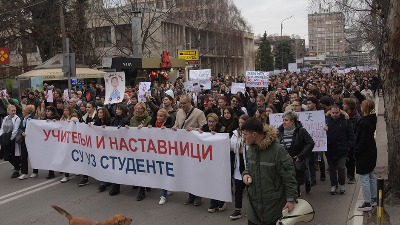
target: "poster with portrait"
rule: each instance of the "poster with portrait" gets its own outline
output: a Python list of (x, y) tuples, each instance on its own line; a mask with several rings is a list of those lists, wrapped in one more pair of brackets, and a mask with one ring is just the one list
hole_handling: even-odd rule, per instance
[(125, 73), (123, 72), (112, 72), (110, 73), (106, 73), (104, 76), (106, 93), (105, 94), (105, 99), (104, 104), (112, 104), (122, 102), (124, 96), (125, 90)]
[(151, 95), (151, 82), (140, 82), (139, 84), (138, 101), (139, 102), (146, 102), (146, 95)]
[(29, 78), (31, 79), (31, 87), (33, 90), (37, 90), (40, 91), (43, 87), (43, 77), (33, 77)]

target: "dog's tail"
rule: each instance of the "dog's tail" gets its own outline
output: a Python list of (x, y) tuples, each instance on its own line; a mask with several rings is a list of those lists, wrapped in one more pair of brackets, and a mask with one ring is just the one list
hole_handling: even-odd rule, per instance
[(55, 205), (51, 205), (51, 207), (55, 209), (59, 214), (65, 217), (69, 220), (73, 219), (72, 218), (72, 215), (67, 212), (63, 209)]

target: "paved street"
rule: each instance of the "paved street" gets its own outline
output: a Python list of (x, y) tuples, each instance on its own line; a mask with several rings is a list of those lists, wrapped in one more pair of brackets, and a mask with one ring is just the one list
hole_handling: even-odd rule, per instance
[[(83, 187), (77, 187), (80, 178), (73, 176), (70, 182), (62, 184), (58, 180), (63, 176), (57, 173), (58, 177), (52, 180), (46, 180), (47, 171), (40, 171), (38, 178), (25, 180), (11, 179), (12, 169), (11, 165), (7, 162), (0, 161), (0, 216), (2, 225), (16, 225), (21, 224), (42, 225), (67, 224), (67, 220), (49, 206), (55, 204), (65, 209), (73, 215), (80, 216), (96, 220), (102, 220), (118, 213), (122, 213), (134, 219), (132, 224), (139, 225), (158, 224), (162, 225), (173, 224), (247, 224), (245, 218), (234, 221), (230, 220), (229, 216), (234, 210), (233, 204), (229, 203), (226, 211), (212, 214), (207, 212), (209, 200), (205, 199), (200, 207), (188, 206), (183, 205), (187, 195), (183, 193), (176, 193), (168, 198), (167, 203), (162, 206), (158, 205), (159, 195), (159, 190), (155, 189), (147, 193), (147, 198), (141, 202), (136, 201), (137, 191), (127, 186), (122, 186), (120, 195), (111, 198), (107, 192), (98, 193), (97, 188), (98, 182), (92, 179), (90, 185)], [(302, 195), (311, 202), (316, 212), (315, 219), (310, 224), (333, 225), (346, 224), (352, 199), (355, 189), (355, 185), (348, 185), (346, 195), (329, 196), (329, 179), (324, 182), (318, 182), (309, 195)]]

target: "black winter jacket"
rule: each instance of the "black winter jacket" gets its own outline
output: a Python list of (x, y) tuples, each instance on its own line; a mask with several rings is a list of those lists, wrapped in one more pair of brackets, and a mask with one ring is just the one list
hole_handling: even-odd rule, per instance
[(334, 160), (336, 160), (343, 156), (347, 156), (349, 149), (354, 147), (354, 143), (355, 137), (353, 129), (351, 122), (342, 115), (335, 121), (331, 116), (326, 116), (326, 123), (328, 127), (327, 136), (327, 140), (328, 142), (326, 156), (330, 157)]
[(357, 124), (357, 129), (355, 145), (354, 150), (354, 156), (356, 160), (356, 173), (363, 175), (367, 174), (374, 170), (376, 166), (377, 156), (377, 149), (375, 140), (374, 135), (376, 129), (377, 119), (376, 114), (371, 114), (361, 118)]
[[(295, 129), (292, 140), (291, 145), (288, 149), (286, 149), (291, 157), (297, 156), (300, 160), (304, 160), (312, 151), (314, 147), (315, 143), (310, 135), (306, 129), (301, 126), (303, 125), (299, 122), (296, 122), (295, 127)], [(278, 129), (278, 137), (281, 144), (282, 142), (283, 135), (284, 131), (284, 128), (282, 124)]]

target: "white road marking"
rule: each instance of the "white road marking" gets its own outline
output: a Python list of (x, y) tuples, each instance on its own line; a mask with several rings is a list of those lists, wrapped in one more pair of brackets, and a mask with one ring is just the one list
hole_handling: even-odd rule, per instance
[[(44, 185), (55, 182), (55, 183), (57, 184), (61, 183), (59, 181), (59, 177), (46, 181), (32, 186), (31, 186), (20, 190), (6, 195), (0, 197), (0, 200), (8, 198), (12, 196), (17, 195), (19, 194)], [(56, 182), (54, 181), (58, 181)], [(42, 190), (41, 188), (40, 190)]]
[[(16, 200), (23, 197), (31, 194), (42, 190), (59, 184), (61, 183), (57, 180), (57, 182), (54, 182), (47, 185), (41, 187), (37, 189), (32, 190), (24, 193), (2, 201), (0, 201), (0, 205), (2, 205), (8, 203), (8, 202)], [(15, 192), (14, 193), (15, 195)]]

